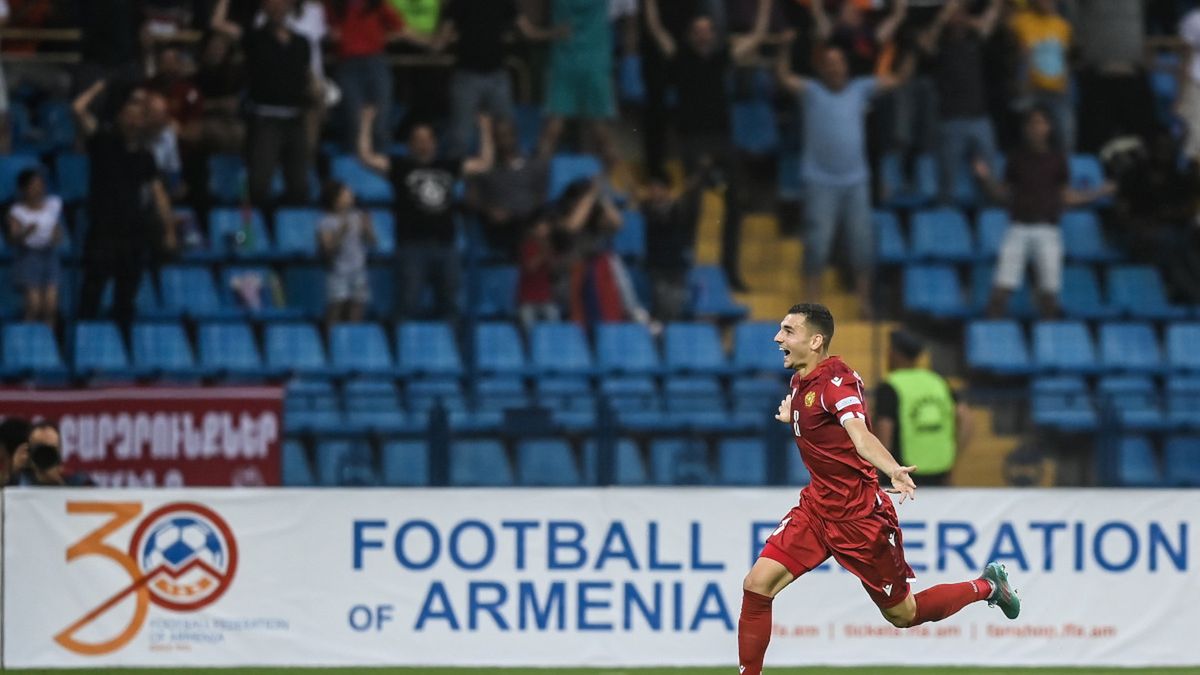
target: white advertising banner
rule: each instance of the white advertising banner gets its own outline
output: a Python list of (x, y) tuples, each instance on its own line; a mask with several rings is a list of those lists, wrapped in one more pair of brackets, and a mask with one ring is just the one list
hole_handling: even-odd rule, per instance
[[(609, 666), (734, 664), (742, 579), (765, 539), (797, 499), (793, 489), (347, 490), (6, 490), (3, 494), (3, 665), (7, 667), (309, 665)], [(1016, 622), (980, 602), (943, 622), (902, 630), (887, 625), (854, 577), (831, 562), (801, 578), (777, 598), (768, 664), (1200, 665), (1195, 629), (1200, 623), (1200, 491), (1157, 491), (928, 489), (899, 509), (907, 558), (918, 576), (913, 589), (976, 577), (989, 559), (1005, 563), (1024, 603)]]

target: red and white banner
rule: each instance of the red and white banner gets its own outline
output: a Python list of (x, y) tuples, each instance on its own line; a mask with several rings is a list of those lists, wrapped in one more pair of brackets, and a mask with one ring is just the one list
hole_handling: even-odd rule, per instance
[(60, 430), (63, 459), (68, 472), (86, 472), (99, 486), (118, 487), (242, 486), (279, 485), (283, 390), (277, 387), (179, 388), (119, 388), (59, 391), (0, 390), (0, 417), (15, 416), (55, 422)]

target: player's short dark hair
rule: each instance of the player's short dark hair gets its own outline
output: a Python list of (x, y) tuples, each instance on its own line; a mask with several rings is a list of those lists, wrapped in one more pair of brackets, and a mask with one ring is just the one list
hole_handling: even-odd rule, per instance
[(806, 324), (812, 332), (824, 336), (824, 345), (827, 349), (834, 335), (834, 320), (830, 311), (826, 306), (815, 303), (802, 303), (793, 305), (789, 310), (788, 314), (804, 316)]

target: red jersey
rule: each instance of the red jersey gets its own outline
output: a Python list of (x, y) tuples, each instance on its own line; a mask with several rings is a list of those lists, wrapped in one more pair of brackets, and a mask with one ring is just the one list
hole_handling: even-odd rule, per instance
[(855, 417), (869, 422), (861, 378), (838, 357), (829, 357), (805, 375), (795, 374), (792, 379), (792, 428), (801, 457), (811, 475), (811, 484), (803, 490), (801, 503), (825, 520), (834, 521), (862, 518), (870, 514), (885, 495), (881, 494), (874, 467), (858, 454), (842, 424)]
[(341, 31), (341, 40), (338, 45), (337, 54), (341, 59), (384, 54), (387, 48), (389, 34), (401, 30), (405, 25), (403, 20), (388, 2), (383, 2), (374, 10), (368, 8), (367, 0), (349, 0), (345, 4), (345, 14), (339, 14), (331, 3), (326, 9), (326, 13), (334, 27)]

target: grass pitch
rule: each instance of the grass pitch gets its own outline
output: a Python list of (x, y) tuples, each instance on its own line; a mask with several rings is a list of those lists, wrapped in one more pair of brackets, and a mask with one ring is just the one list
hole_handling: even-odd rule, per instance
[[(480, 673), (508, 675), (730, 675), (732, 667), (717, 668), (545, 669), (507, 668), (241, 668), (215, 669), (145, 669), (27, 670), (7, 670), (14, 675), (65, 675), (82, 672), (95, 672), (113, 675), (296, 675), (297, 670), (319, 675), (476, 675)], [(998, 675), (1004, 674), (1025, 675), (1200, 675), (1200, 667), (1166, 668), (1038, 668), (907, 667), (878, 666), (841, 668), (835, 667), (767, 668), (769, 675)]]

